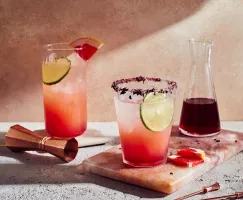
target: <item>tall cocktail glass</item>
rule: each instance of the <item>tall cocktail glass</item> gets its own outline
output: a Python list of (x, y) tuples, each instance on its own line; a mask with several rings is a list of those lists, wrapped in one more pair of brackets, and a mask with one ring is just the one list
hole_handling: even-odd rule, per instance
[(78, 52), (82, 50), (82, 47), (72, 48), (69, 44), (63, 43), (59, 43), (57, 44), (50, 44), (45, 46), (44, 51), (43, 63), (42, 67), (43, 87), (44, 110), (45, 116), (45, 124), (47, 133), (54, 137), (74, 137), (82, 134), (86, 130), (87, 122), (87, 114), (86, 91), (86, 63), (84, 59), (79, 56)]
[(134, 167), (149, 167), (166, 163), (168, 146), (171, 133), (174, 108), (174, 102), (177, 83), (173, 81), (163, 80), (159, 78), (140, 77), (134, 77), (136, 78), (123, 79), (113, 82), (112, 87), (116, 92), (114, 99), (119, 130), (123, 157), (123, 162)]

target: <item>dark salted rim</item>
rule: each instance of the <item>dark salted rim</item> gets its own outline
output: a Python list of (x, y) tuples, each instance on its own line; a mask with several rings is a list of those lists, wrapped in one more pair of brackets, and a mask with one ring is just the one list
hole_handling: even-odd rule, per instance
[[(173, 90), (177, 88), (177, 83), (174, 81), (169, 80), (165, 80), (160, 78), (146, 77), (141, 76), (137, 77), (131, 78), (117, 80), (113, 82), (111, 86), (117, 93), (124, 94), (127, 92), (131, 92), (133, 94), (144, 96), (149, 93), (171, 93), (172, 95)], [(153, 88), (147, 89), (130, 89), (126, 87), (119, 87), (119, 84), (122, 84), (132, 82), (142, 82), (144, 83), (146, 81), (161, 82), (165, 82), (167, 83), (167, 87), (166, 88), (158, 89)]]

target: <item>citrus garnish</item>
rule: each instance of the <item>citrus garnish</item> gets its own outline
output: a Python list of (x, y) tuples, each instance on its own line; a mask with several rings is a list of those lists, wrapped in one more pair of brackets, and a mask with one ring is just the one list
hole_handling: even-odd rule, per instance
[(177, 155), (184, 157), (193, 158), (200, 158), (204, 160), (206, 156), (204, 151), (200, 149), (194, 148), (185, 148), (177, 150)]
[(54, 60), (54, 61), (46, 63), (43, 64), (42, 69), (42, 77), (43, 83), (50, 85), (55, 84), (61, 81), (68, 73), (71, 67), (71, 61), (65, 57), (60, 57), (55, 59)]
[(167, 96), (166, 94), (162, 93), (148, 93), (144, 98), (143, 102), (140, 106), (140, 116), (142, 121), (146, 128), (152, 131), (157, 132), (161, 131), (169, 126), (171, 122), (173, 117), (174, 107), (174, 103), (173, 99)]
[(87, 61), (95, 54), (97, 50), (103, 46), (103, 42), (100, 41), (94, 38), (88, 37), (82, 37), (70, 43), (70, 46), (74, 48), (81, 48), (74, 51), (79, 54), (78, 55), (86, 61)]
[(175, 165), (183, 167), (190, 167), (188, 168), (194, 167), (205, 162), (204, 161), (202, 158), (194, 158), (184, 157), (177, 155), (172, 155), (167, 157), (167, 161), (173, 163)]

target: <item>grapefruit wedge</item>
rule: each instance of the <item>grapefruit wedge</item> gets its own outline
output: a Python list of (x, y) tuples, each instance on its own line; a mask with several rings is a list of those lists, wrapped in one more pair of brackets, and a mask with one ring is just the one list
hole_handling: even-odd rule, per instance
[(173, 163), (175, 165), (182, 167), (187, 167), (189, 168), (194, 167), (202, 163), (204, 163), (204, 160), (200, 158), (192, 158), (184, 157), (177, 155), (170, 155), (172, 156), (168, 156), (167, 161)]
[(79, 49), (75, 50), (78, 55), (82, 58), (83, 58), (84, 61), (88, 61), (97, 51), (99, 49), (103, 46), (103, 42), (100, 41), (94, 38), (88, 37), (82, 37), (70, 43), (70, 46), (74, 48), (78, 48)]
[(191, 158), (199, 158), (204, 160), (206, 156), (204, 151), (200, 149), (192, 148), (183, 148), (185, 149), (181, 149), (177, 150), (177, 155), (184, 157)]

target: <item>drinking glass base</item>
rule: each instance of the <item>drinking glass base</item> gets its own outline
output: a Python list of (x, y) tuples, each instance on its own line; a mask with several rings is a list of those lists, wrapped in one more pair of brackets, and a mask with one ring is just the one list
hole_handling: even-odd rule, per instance
[(55, 139), (61, 139), (59, 140), (66, 139), (75, 138), (84, 134), (85, 131), (80, 132), (80, 133), (68, 135), (62, 135), (64, 136), (61, 135), (49, 134), (47, 130), (46, 132), (48, 135), (49, 136)]
[(179, 131), (183, 134), (187, 136), (194, 137), (209, 137), (217, 135), (221, 132), (219, 131), (214, 133), (206, 134), (192, 133), (189, 132), (181, 128), (179, 128)]
[(166, 159), (161, 160), (153, 163), (135, 163), (128, 161), (124, 159), (123, 160), (124, 163), (133, 167), (140, 168), (147, 168), (157, 166), (163, 164), (167, 163), (166, 162)]

